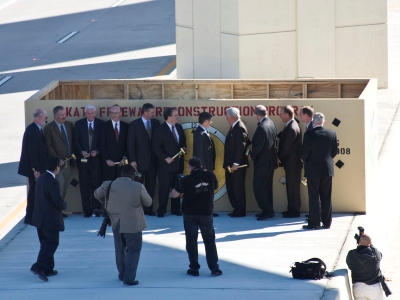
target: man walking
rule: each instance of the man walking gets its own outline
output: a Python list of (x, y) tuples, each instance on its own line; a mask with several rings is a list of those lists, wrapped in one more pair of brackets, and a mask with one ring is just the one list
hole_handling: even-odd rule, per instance
[(144, 186), (140, 183), (133, 181), (134, 170), (131, 165), (124, 165), (121, 170), (121, 176), (114, 181), (105, 181), (94, 193), (95, 198), (104, 204), (110, 218), (113, 231), (117, 269), (119, 273), (117, 277), (127, 285), (136, 285), (139, 283), (136, 279), (136, 275), (142, 244), (142, 231), (148, 226), (143, 211), (142, 205), (147, 207), (151, 205), (152, 201)]
[[(334, 169), (333, 158), (336, 156), (338, 149), (336, 134), (333, 130), (323, 128), (325, 118), (322, 113), (316, 112), (313, 117), (313, 121), (314, 129), (305, 133), (302, 152), (302, 157), (305, 167), (305, 175), (307, 178), (307, 183), (309, 199), (309, 211), (308, 224), (303, 226), (304, 229), (320, 229), (320, 221), (322, 221), (324, 228), (329, 229), (332, 221), (332, 205), (331, 201), (332, 187), (332, 177), (334, 174)], [(321, 204), (321, 213), (319, 208)]]
[(57, 275), (58, 271), (53, 269), (55, 265), (54, 256), (59, 244), (59, 232), (64, 230), (64, 223), (62, 215), (62, 211), (68, 206), (61, 196), (59, 184), (55, 177), (60, 170), (59, 166), (61, 161), (58, 157), (50, 156), (47, 161), (47, 171), (40, 175), (37, 181), (35, 195), (35, 205), (32, 218), (32, 225), (36, 227), (40, 244), (40, 250), (36, 261), (30, 269), (33, 274), (38, 276), (42, 280), (47, 282), (49, 276)]
[(258, 125), (252, 140), (252, 152), (250, 153), (249, 158), (254, 161), (253, 191), (258, 205), (261, 209), (261, 213), (256, 214), (257, 220), (263, 220), (274, 217), (273, 200), (273, 179), (274, 171), (278, 166), (275, 145), (277, 133), (274, 122), (268, 117), (266, 107), (262, 105), (255, 106), (255, 115), (258, 122)]

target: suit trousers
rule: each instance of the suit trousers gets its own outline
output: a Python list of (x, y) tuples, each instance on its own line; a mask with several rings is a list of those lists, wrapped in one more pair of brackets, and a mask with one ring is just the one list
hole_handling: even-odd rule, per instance
[(108, 166), (107, 163), (103, 162), (103, 181), (116, 180), (119, 176), (120, 178), (120, 171), (121, 167), (117, 165), (113, 166)]
[(237, 170), (232, 173), (225, 171), (226, 186), (229, 200), (233, 208), (235, 213), (240, 214), (246, 214), (246, 197), (245, 188), (246, 168), (242, 168)]
[(216, 245), (215, 240), (215, 233), (213, 223), (213, 215), (184, 215), (183, 219), (184, 223), (185, 234), (186, 240), (186, 249), (188, 254), (190, 265), (189, 263), (189, 268), (196, 270), (200, 268), (198, 261), (198, 231), (199, 227), (202, 236), (206, 254), (206, 259), (208, 266), (211, 271), (218, 270), (219, 268), (218, 261), (218, 257)]
[[(79, 182), (81, 198), (82, 202), (82, 206), (84, 214), (92, 214), (94, 209), (99, 209), (101, 206), (100, 202), (96, 200), (93, 196), (94, 190), (98, 188), (101, 184), (101, 165), (95, 166), (94, 167), (93, 162), (89, 161), (93, 158), (89, 158), (87, 163), (80, 163), (78, 168), (79, 172)], [(102, 164), (98, 160), (97, 163)]]
[(31, 269), (35, 271), (44, 271), (45, 274), (53, 271), (55, 263), (54, 262), (54, 255), (58, 247), (59, 243), (59, 231), (55, 231), (42, 228), (37, 228), (37, 231), (40, 244), (40, 248), (36, 263), (32, 265)]
[(62, 167), (59, 172), (55, 177), (58, 182), (60, 187), (60, 191), (63, 198), (65, 201), (65, 195), (66, 197), (68, 187), (70, 180), (70, 174), (71, 166), (68, 162), (68, 167)]
[[(162, 172), (158, 171), (159, 191), (159, 206), (157, 212), (161, 214), (165, 214), (167, 210), (168, 199), (170, 191), (177, 185), (178, 180), (177, 175), (178, 177), (179, 172)], [(174, 214), (180, 213), (180, 198), (171, 198), (171, 213)]]
[(274, 169), (265, 169), (259, 168), (261, 169), (255, 169), (253, 179), (253, 190), (257, 203), (263, 214), (274, 214), (273, 203), (273, 181)]
[(29, 188), (27, 198), (27, 200), (26, 215), (24, 219), (24, 223), (27, 224), (32, 225), (32, 218), (34, 207), (35, 195), (36, 179), (33, 175), (30, 177), (28, 177), (29, 183)]
[[(320, 219), (325, 227), (330, 227), (332, 222), (332, 205), (331, 201), (332, 187), (332, 177), (312, 177), (308, 176), (307, 179), (307, 183), (309, 198), (309, 213), (308, 224), (311, 226), (320, 226)], [(319, 209), (319, 205), (321, 205), (321, 212)]]
[(300, 213), (301, 203), (300, 191), (301, 177), (301, 169), (297, 169), (299, 170), (285, 170), (286, 184), (286, 188), (288, 203), (288, 211), (295, 213)]
[[(154, 200), (156, 184), (157, 172), (157, 167), (154, 163), (150, 162), (150, 165), (147, 171), (138, 170), (142, 175), (142, 177), (138, 178), (139, 177), (135, 177), (135, 181), (142, 183), (145, 187), (149, 195)], [(144, 208), (144, 212), (152, 212), (153, 210), (153, 203), (148, 207), (142, 207)]]
[(125, 283), (133, 283), (135, 279), (142, 246), (142, 232), (134, 233), (120, 233), (120, 223), (118, 222), (116, 229), (113, 231), (115, 250), (116, 261), (117, 269), (119, 273), (118, 277)]

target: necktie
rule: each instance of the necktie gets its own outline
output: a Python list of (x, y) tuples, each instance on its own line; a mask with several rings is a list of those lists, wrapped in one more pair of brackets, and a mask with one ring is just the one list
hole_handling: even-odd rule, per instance
[(92, 124), (90, 121), (89, 126), (89, 127), (88, 131), (90, 136), (94, 135), (93, 134), (93, 131)]
[(177, 143), (179, 143), (177, 136), (175, 132), (175, 126), (172, 126), (172, 133)]
[(232, 130), (232, 126), (231, 124), (229, 131), (228, 132), (228, 136)]
[(115, 129), (114, 129), (117, 142), (118, 142), (119, 133), (118, 130), (118, 123), (115, 123)]
[(150, 121), (147, 121), (146, 125), (146, 129), (149, 137), (151, 140), (151, 134)]
[(66, 133), (66, 132), (63, 125), (60, 125), (61, 131), (61, 133), (63, 137), (67, 152), (67, 157), (71, 156), (70, 155), (70, 152), (69, 143)]

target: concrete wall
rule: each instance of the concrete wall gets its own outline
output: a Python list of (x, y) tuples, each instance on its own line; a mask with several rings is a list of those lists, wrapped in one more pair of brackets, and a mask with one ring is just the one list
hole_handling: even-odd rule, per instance
[(326, 78), (378, 78), (378, 86), (382, 88), (388, 86), (387, 5), (386, 0), (225, 0), (176, 0), (177, 66), (177, 79), (229, 79), (233, 78), (244, 79), (289, 78), (303, 77)]

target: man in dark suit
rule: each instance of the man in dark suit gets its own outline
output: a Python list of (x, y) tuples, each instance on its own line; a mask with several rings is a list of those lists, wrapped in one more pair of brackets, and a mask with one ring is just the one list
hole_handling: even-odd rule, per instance
[[(332, 187), (332, 177), (334, 174), (334, 169), (333, 158), (336, 156), (338, 149), (336, 133), (332, 130), (323, 128), (325, 118), (323, 114), (316, 112), (313, 117), (313, 121), (314, 129), (305, 133), (302, 152), (302, 157), (305, 167), (305, 176), (308, 178), (307, 183), (309, 198), (309, 213), (308, 224), (303, 226), (304, 229), (320, 229), (320, 219), (322, 221), (324, 228), (329, 229), (332, 221), (332, 205), (331, 201)], [(321, 204), (321, 212), (318, 210)]]
[[(155, 193), (157, 170), (157, 158), (152, 148), (152, 139), (153, 133), (160, 124), (158, 120), (154, 119), (155, 113), (155, 108), (153, 104), (145, 103), (142, 107), (142, 116), (130, 123), (128, 131), (128, 143), (127, 145), (130, 164), (138, 171), (141, 176), (135, 176), (135, 180), (145, 185), (145, 187), (151, 198), (154, 199)], [(153, 203), (149, 207), (144, 207), (144, 214), (151, 216), (157, 215), (153, 211)]]
[(306, 124), (306, 132), (311, 130), (314, 128), (313, 125), (312, 121), (314, 113), (314, 109), (310, 106), (303, 106), (300, 111), (300, 117), (302, 121)]
[(193, 156), (199, 158), (205, 171), (209, 171), (213, 172), (215, 168), (215, 146), (213, 141), (208, 131), (208, 130), (212, 123), (212, 115), (207, 112), (201, 112), (199, 115), (199, 126), (195, 129), (194, 133), (193, 142)]
[[(170, 190), (172, 190), (176, 185), (178, 180), (177, 175), (183, 172), (183, 156), (172, 159), (180, 150), (180, 148), (184, 148), (186, 151), (186, 138), (182, 126), (176, 122), (178, 122), (178, 112), (176, 108), (169, 108), (165, 109), (163, 115), (165, 122), (155, 130), (153, 140), (153, 150), (158, 159), (159, 201), (159, 206), (157, 212), (158, 217), (163, 217), (166, 212)], [(175, 198), (171, 197), (171, 213), (180, 216), (182, 215), (180, 208), (180, 198)]]
[(249, 156), (250, 159), (254, 161), (253, 191), (257, 202), (262, 212), (256, 215), (258, 221), (274, 217), (273, 200), (273, 179), (274, 171), (278, 166), (275, 145), (277, 133), (274, 122), (268, 117), (266, 107), (262, 105), (255, 106), (255, 115), (258, 122), (258, 125), (252, 140), (252, 151)]
[(47, 112), (39, 107), (33, 114), (34, 120), (26, 129), (23, 137), (20, 161), (18, 169), (18, 174), (27, 177), (29, 181), (29, 189), (27, 199), (26, 215), (24, 219), (24, 224), (31, 224), (32, 215), (34, 207), (35, 191), (36, 181), (40, 174), (44, 173), (46, 169), (47, 153), (47, 148), (42, 129), (47, 121)]
[[(72, 123), (66, 120), (66, 109), (62, 106), (56, 106), (53, 110), (54, 120), (44, 127), (44, 135), (46, 140), (49, 156), (58, 156), (61, 160), (60, 164), (61, 168), (57, 174), (56, 178), (60, 186), (61, 193), (64, 200), (67, 193), (68, 186), (70, 181), (70, 174), (71, 166), (76, 165), (73, 159), (64, 162), (66, 158), (69, 158), (73, 153), (73, 127)], [(68, 216), (63, 213), (64, 218)]]
[(300, 217), (301, 198), (300, 197), (301, 170), (303, 166), (301, 159), (302, 140), (301, 131), (297, 122), (294, 118), (294, 110), (291, 105), (281, 106), (280, 113), (280, 117), (285, 124), (284, 130), (278, 134), (279, 142), (278, 158), (284, 167), (286, 182), (286, 187), (288, 202), (288, 210), (282, 213), (284, 218), (293, 218)]
[(47, 282), (49, 276), (57, 275), (58, 271), (54, 269), (54, 256), (59, 244), (59, 232), (64, 230), (64, 223), (62, 215), (62, 211), (66, 208), (66, 203), (61, 196), (59, 184), (55, 177), (60, 170), (59, 166), (61, 161), (58, 157), (50, 156), (47, 161), (47, 171), (40, 175), (37, 181), (35, 195), (35, 205), (32, 220), (32, 225), (37, 227), (38, 236), (40, 244), (40, 249), (36, 263), (33, 264), (30, 270), (33, 274), (38, 276), (42, 280)]
[[(225, 169), (226, 186), (229, 200), (234, 210), (228, 215), (233, 218), (246, 216), (246, 203), (245, 182), (247, 166), (242, 168), (238, 168), (239, 165), (248, 165), (248, 159), (246, 155), (246, 148), (251, 143), (248, 138), (247, 130), (244, 124), (240, 119), (240, 113), (238, 108), (231, 107), (226, 110), (226, 118), (231, 127), (226, 137), (224, 148), (224, 161), (223, 166)], [(228, 172), (227, 167), (231, 167), (232, 173)]]
[(111, 114), (111, 119), (105, 122), (104, 126), (102, 126), (100, 142), (100, 152), (103, 162), (103, 181), (114, 180), (120, 175), (119, 166), (115, 162), (122, 163), (124, 159), (128, 157), (127, 148), (127, 137), (129, 124), (120, 120), (121, 116), (121, 107), (116, 104), (111, 106), (110, 110)]
[(100, 130), (104, 123), (102, 120), (95, 118), (96, 114), (96, 108), (91, 104), (85, 105), (85, 118), (79, 120), (75, 123), (74, 134), (74, 144), (77, 155), (77, 159), (79, 174), (79, 181), (84, 217), (87, 218), (91, 216), (94, 209), (100, 209), (100, 203), (93, 198), (93, 191), (101, 185), (102, 181), (102, 162), (100, 154)]

